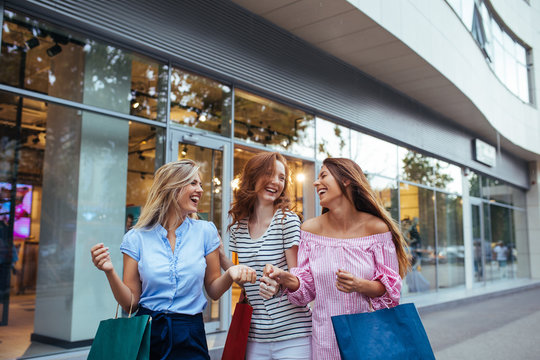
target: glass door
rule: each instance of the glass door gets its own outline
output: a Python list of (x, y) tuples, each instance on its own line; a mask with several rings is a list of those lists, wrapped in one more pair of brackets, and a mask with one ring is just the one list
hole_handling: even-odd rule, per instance
[(484, 203), (479, 199), (471, 198), (472, 225), (473, 239), (473, 251), (475, 282), (481, 283), (492, 279), (492, 251), (489, 221), (489, 210), (488, 205)]
[[(230, 195), (230, 187), (222, 185), (230, 183), (229, 174), (230, 145), (227, 141), (201, 136), (200, 134), (184, 131), (172, 130), (171, 143), (168, 160), (173, 161), (187, 158), (196, 161), (201, 167), (203, 195), (199, 204), (198, 218), (213, 222), (216, 226), (222, 238), (226, 231), (226, 224)], [(230, 298), (225, 294), (220, 300), (214, 301), (208, 297), (208, 305), (203, 314), (207, 334), (227, 327), (223, 327), (229, 318)]]

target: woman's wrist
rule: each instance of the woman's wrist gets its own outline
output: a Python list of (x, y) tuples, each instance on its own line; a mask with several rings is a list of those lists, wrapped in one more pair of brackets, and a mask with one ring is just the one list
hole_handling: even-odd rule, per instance
[(300, 282), (298, 278), (294, 275), (288, 272), (286, 274), (285, 281), (281, 284), (285, 287), (290, 291), (293, 292), (297, 290), (300, 286)]

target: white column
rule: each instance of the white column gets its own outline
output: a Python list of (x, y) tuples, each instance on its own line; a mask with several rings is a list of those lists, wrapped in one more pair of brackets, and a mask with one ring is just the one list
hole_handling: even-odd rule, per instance
[[(90, 256), (90, 247), (99, 242), (105, 242), (111, 249), (112, 258), (118, 273), (122, 276), (122, 256), (119, 249), (124, 230), (129, 129), (129, 122), (89, 112), (84, 112), (56, 105), (49, 105), (47, 124), (47, 141), (44, 167), (42, 217), (34, 334), (67, 342), (74, 342), (93, 338), (100, 319), (113, 317), (116, 306), (105, 275), (93, 267)], [(128, 97), (131, 85), (131, 56), (113, 48), (92, 44), (90, 51), (64, 51), (57, 55), (56, 83), (51, 86), (50, 95), (62, 97), (67, 91), (79, 94), (84, 103), (127, 113), (130, 105)], [(71, 70), (78, 64), (85, 74), (77, 78), (82, 72)]]

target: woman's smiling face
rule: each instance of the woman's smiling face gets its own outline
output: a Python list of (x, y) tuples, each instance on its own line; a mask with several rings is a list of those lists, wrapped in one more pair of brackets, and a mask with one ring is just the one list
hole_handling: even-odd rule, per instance
[(313, 184), (319, 197), (321, 207), (327, 207), (334, 200), (340, 198), (344, 195), (335, 177), (331, 173), (326, 166), (323, 165), (321, 169), (317, 179)]
[(276, 160), (273, 174), (266, 174), (259, 177), (254, 188), (257, 189), (257, 198), (260, 203), (269, 203), (273, 204), (281, 195), (284, 189), (285, 185), (286, 178), (285, 171), (285, 167), (283, 163), (277, 160)]

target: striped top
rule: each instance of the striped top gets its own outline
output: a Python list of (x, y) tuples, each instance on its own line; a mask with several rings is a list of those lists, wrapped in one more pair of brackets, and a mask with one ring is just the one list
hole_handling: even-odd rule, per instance
[(386, 287), (386, 292), (380, 297), (371, 299), (374, 310), (399, 305), (401, 282), (398, 261), (391, 232), (382, 233), (358, 238), (339, 239), (316, 235), (302, 230), (298, 256), (298, 266), (290, 271), (300, 279), (300, 288), (294, 292), (288, 292), (288, 298), (293, 304), (304, 305), (314, 300), (313, 314), (312, 359), (339, 359), (340, 355), (331, 320), (331, 316), (365, 312), (369, 312), (369, 298), (358, 293), (345, 293), (338, 290), (335, 285), (337, 269), (342, 269), (351, 273), (358, 278), (373, 280), (378, 280)]
[[(240, 221), (231, 228), (230, 249), (237, 253), (240, 264), (248, 266), (256, 270), (258, 280), (263, 274), (263, 268), (268, 263), (288, 271), (288, 268), (284, 251), (299, 243), (300, 231), (300, 221), (297, 215), (287, 210), (284, 218), (282, 210), (277, 210), (274, 215), (268, 228), (260, 239), (252, 239), (249, 233), (248, 222), (247, 218)], [(244, 285), (249, 300), (253, 308), (253, 312), (248, 340), (258, 342), (268, 342), (286, 340), (311, 335), (311, 311), (306, 305), (298, 306), (291, 304), (286, 297), (279, 296), (266, 300), (259, 295), (259, 280), (254, 284), (248, 283)]]

